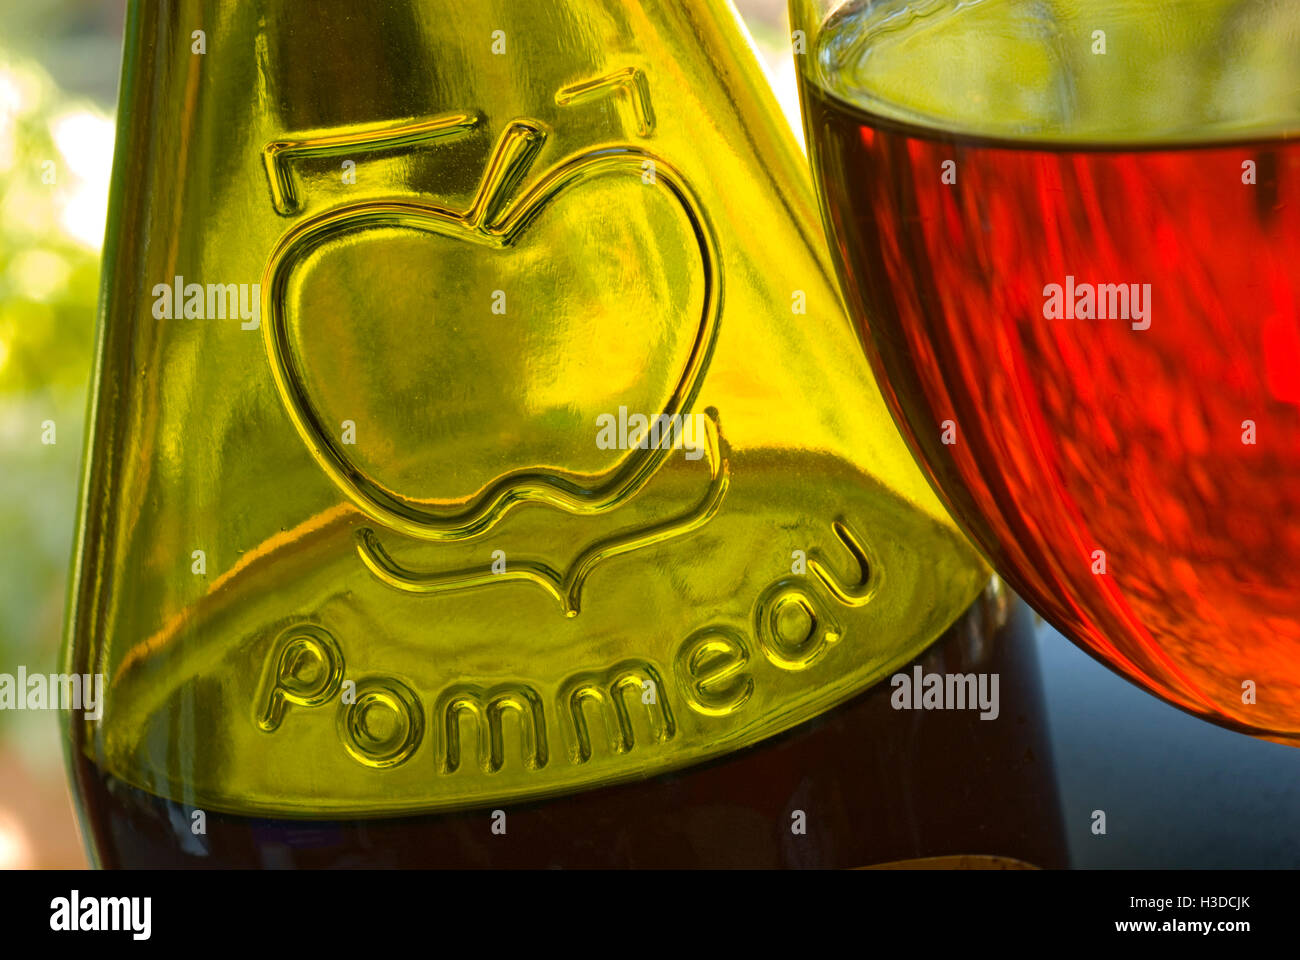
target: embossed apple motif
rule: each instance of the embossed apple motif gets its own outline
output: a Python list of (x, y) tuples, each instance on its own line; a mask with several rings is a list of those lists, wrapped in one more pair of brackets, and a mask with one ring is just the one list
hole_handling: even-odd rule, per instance
[[(606, 470), (579, 472), (537, 458), (500, 470), (468, 496), (402, 496), (340, 438), (336, 420), (326, 415), (312, 389), (308, 363), (290, 331), (287, 305), (300, 291), (304, 268), (332, 248), (353, 248), (366, 236), (411, 244), (421, 235), (457, 241), (455, 267), (481, 272), (479, 257), (509, 257), (528, 234), (544, 227), (548, 211), (571, 195), (583, 202), (576, 189), (616, 176), (637, 178), (637, 190), (651, 190), (678, 211), (686, 244), (698, 252), (702, 294), (700, 312), (689, 314), (675, 380), (657, 386), (667, 402), (656, 412), (670, 417), (690, 410), (716, 338), (721, 306), (721, 285), (715, 241), (693, 193), (668, 163), (653, 157), (656, 175), (649, 186), (642, 179), (643, 163), (653, 155), (632, 146), (606, 148), (569, 157), (544, 172), (526, 190), (518, 190), (546, 138), (539, 124), (517, 120), (499, 137), (470, 206), (456, 211), (424, 202), (372, 201), (352, 204), (305, 220), (286, 233), (271, 255), (263, 281), (264, 338), (278, 390), (295, 427), (315, 459), (347, 497), (375, 521), (424, 541), (458, 539), (488, 530), (515, 505), (537, 501), (577, 515), (607, 511), (628, 499), (654, 474), (670, 451), (661, 447), (631, 448)], [(478, 350), (466, 362), (437, 369), (413, 401), (393, 398), (390, 407), (409, 419), (428, 415), (437, 447), (456, 434), (457, 381), (490, 366), (490, 350)], [(469, 327), (493, 322), (485, 309), (478, 315), (434, 316), (431, 320), (470, 339), (497, 336), (496, 328)], [(431, 447), (427, 437), (406, 449), (399, 443), (383, 451), (382, 461), (423, 469), (412, 458)], [(501, 429), (502, 436), (479, 437), (481, 444), (497, 443), (501, 450), (490, 450), (492, 464), (505, 464), (522, 441)], [(394, 344), (409, 336), (413, 349), (428, 329), (398, 330)], [(347, 362), (334, 363), (335, 379), (346, 379)], [(441, 276), (454, 284), (458, 270), (441, 269)], [(412, 288), (429, 281), (426, 277), (410, 276)], [(510, 327), (502, 322), (499, 337), (510, 337)], [(310, 326), (312, 318), (304, 315), (301, 326)], [(609, 255), (628, 257), (626, 249)]]

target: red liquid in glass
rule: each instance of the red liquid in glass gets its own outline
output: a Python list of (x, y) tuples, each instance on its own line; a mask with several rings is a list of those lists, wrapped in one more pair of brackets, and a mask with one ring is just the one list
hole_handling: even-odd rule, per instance
[[(1291, 742), (1300, 741), (1300, 141), (1110, 149), (953, 138), (883, 120), (841, 103), (806, 81), (803, 91), (810, 145), (847, 299), (895, 417), (949, 508), (1007, 579), (1053, 623), (1115, 668), (1172, 703), (1232, 726)], [(1045, 317), (1046, 286), (1068, 284), (1151, 284), (1148, 318)]]

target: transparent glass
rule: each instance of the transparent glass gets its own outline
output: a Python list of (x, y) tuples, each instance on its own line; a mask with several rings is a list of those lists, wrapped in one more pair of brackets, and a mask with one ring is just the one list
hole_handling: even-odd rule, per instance
[(1300, 461), (1300, 19), (1300, 5), (1225, 0), (1054, 2), (845, 2), (794, 0), (791, 4), (808, 144), (843, 290), (891, 410), (941, 498), (1000, 573), (1053, 624), (1119, 672), (1177, 706), (1235, 728), (1293, 744), (1300, 735)]
[(226, 2), (186, 0), (130, 5), (81, 520), (68, 631), (68, 670), (105, 675), (103, 715), (70, 718), (71, 753), (83, 785), (95, 777), (208, 812), (276, 818), (370, 818), (489, 806), (648, 777), (755, 743), (850, 698), (916, 656), (972, 604), (989, 573), (937, 501), (894, 428), (841, 307), (804, 164), (730, 6), (711, 2), (416, 2)]

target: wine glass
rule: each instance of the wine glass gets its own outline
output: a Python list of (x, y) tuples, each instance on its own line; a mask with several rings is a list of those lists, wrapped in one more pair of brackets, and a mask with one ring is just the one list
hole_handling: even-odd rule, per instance
[(1201, 0), (1169, 4), (1114, 0), (1086, 4), (1008, 0), (792, 0), (793, 37), (809, 151), (844, 294), (896, 421), (942, 499), (993, 564), (1048, 620), (1100, 660), (1166, 701), (1224, 725), (1285, 743), (1300, 737), (1300, 140), (1300, 5)]

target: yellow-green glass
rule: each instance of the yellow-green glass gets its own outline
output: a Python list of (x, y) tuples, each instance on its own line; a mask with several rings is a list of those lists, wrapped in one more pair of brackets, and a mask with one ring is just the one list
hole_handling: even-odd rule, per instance
[[(69, 669), (105, 674), (103, 716), (73, 719), (72, 746), (117, 778), (159, 795), (221, 811), (300, 817), (378, 816), (540, 797), (655, 774), (753, 743), (831, 707), (912, 659), (969, 605), (988, 574), (934, 498), (894, 429), (838, 300), (805, 167), (732, 9), (699, 0), (221, 2), (133, 3), (129, 19), (68, 652)], [(636, 415), (681, 417), (680, 442), (639, 446)], [(256, 283), (256, 310), (219, 309)]]

